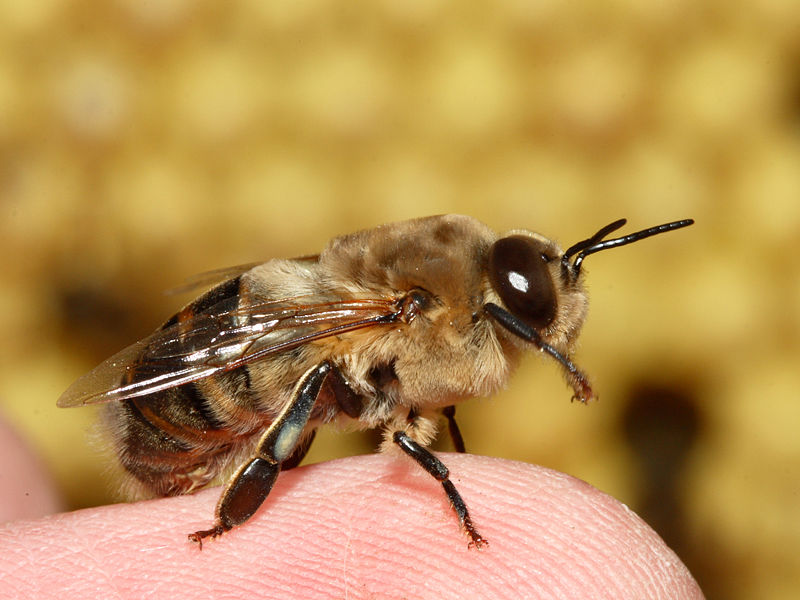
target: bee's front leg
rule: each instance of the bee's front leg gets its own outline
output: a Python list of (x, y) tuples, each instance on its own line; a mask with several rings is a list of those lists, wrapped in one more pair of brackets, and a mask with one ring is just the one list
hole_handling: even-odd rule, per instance
[(257, 445), (255, 455), (236, 472), (226, 487), (217, 506), (215, 524), (211, 529), (191, 533), (188, 538), (202, 546), (202, 539), (209, 537), (215, 537), (247, 520), (253, 515), (269, 494), (281, 469), (281, 464), (291, 456), (303, 433), (314, 405), (326, 379), (334, 367), (326, 361), (309, 370), (298, 383), (293, 398), (266, 431)]
[(449, 478), (449, 470), (438, 458), (403, 431), (396, 431), (393, 435), (393, 441), (407, 454), (412, 458), (430, 474), (441, 483), (450, 502), (459, 519), (460, 524), (470, 538), (469, 546), (480, 548), (488, 544), (487, 540), (480, 535), (473, 524), (465, 503), (461, 496)]

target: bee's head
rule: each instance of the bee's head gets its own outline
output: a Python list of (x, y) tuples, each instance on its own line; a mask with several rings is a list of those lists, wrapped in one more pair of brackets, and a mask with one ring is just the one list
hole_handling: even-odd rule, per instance
[(690, 225), (694, 221), (689, 219), (668, 223), (609, 240), (603, 238), (624, 225), (626, 220), (620, 219), (602, 228), (592, 236), (575, 244), (562, 253), (555, 243), (537, 234), (526, 232), (512, 232), (492, 243), (488, 256), (488, 276), (491, 286), (505, 307), (490, 302), (485, 305), (486, 312), (512, 334), (550, 354), (565, 366), (578, 396), (583, 399), (590, 390), (584, 378), (566, 357), (565, 351), (557, 348), (568, 348), (582, 325), (586, 311), (586, 297), (580, 284), (581, 266), (586, 256), (604, 250), (628, 244), (655, 235)]

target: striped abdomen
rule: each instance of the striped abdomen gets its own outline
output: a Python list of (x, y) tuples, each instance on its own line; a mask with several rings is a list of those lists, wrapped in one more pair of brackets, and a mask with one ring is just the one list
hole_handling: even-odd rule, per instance
[[(251, 392), (248, 365), (234, 370), (152, 394), (110, 404), (105, 419), (116, 433), (117, 450), (122, 466), (145, 486), (148, 492), (159, 495), (174, 495), (188, 492), (214, 478), (225, 465), (232, 451), (272, 419), (274, 415), (256, 414), (255, 401)], [(171, 318), (161, 329), (166, 329), (212, 309), (216, 312), (235, 308), (239, 300), (241, 277), (236, 277), (211, 290)], [(152, 375), (143, 368), (134, 366), (129, 372), (126, 383), (132, 383)]]

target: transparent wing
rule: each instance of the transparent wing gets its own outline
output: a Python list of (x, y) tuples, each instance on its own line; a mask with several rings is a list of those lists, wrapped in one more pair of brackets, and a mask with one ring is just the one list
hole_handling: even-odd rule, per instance
[(396, 303), (390, 299), (364, 299), (304, 304), (302, 297), (285, 300), (257, 303), (233, 308), (225, 301), (187, 319), (165, 328), (119, 352), (73, 383), (57, 401), (59, 407), (70, 407), (120, 400), (146, 395), (237, 368), (270, 355), (320, 339), (345, 332), (395, 321), (399, 315)]
[(184, 283), (175, 287), (168, 289), (164, 292), (167, 295), (178, 295), (194, 291), (211, 286), (236, 277), (263, 263), (255, 262), (210, 270), (195, 274), (187, 278)]
[[(262, 264), (263, 262), (252, 262), (228, 267), (224, 267), (203, 272), (190, 276), (180, 285), (166, 290), (165, 295), (177, 295), (195, 291), (200, 289), (209, 287), (222, 282), (236, 277)], [(289, 260), (313, 262), (319, 260), (319, 254), (314, 254), (294, 258)]]

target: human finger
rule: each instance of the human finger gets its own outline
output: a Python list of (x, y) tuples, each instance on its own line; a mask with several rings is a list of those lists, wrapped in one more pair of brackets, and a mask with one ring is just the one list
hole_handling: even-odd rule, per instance
[(551, 598), (702, 598), (702, 593), (681, 561), (645, 523), (623, 505), (580, 480), (533, 465), (478, 456), (448, 454), (442, 456), (489, 547), (469, 549), (439, 484), (409, 460), (385, 455), (360, 456), (283, 472), (265, 504), (247, 523), (200, 547), (187, 540), (187, 533), (208, 527), (220, 489), (207, 490), (195, 495), (103, 507), (7, 525), (0, 533), (3, 584), (17, 596), (44, 598), (150, 597), (277, 598)]

